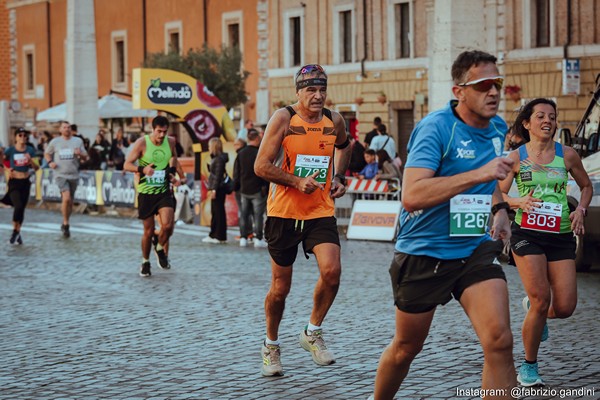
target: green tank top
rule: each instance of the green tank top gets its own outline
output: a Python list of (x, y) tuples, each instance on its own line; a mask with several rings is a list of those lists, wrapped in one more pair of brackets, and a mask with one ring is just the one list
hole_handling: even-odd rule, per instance
[[(567, 200), (567, 191), (568, 173), (564, 161), (563, 148), (560, 143), (555, 142), (555, 156), (552, 162), (544, 165), (536, 164), (530, 160), (525, 146), (519, 147), (520, 165), (516, 180), (520, 197), (527, 196), (533, 188), (533, 197), (542, 199), (545, 202), (561, 204), (562, 208), (559, 234), (571, 232), (571, 222), (569, 218), (570, 213)], [(523, 210), (518, 208), (515, 218), (517, 224), (522, 225)]]
[(155, 171), (153, 176), (146, 176), (142, 174), (138, 186), (138, 193), (149, 194), (158, 194), (166, 192), (169, 188), (169, 183), (167, 173), (169, 162), (172, 156), (171, 150), (167, 136), (159, 147), (154, 145), (150, 139), (150, 135), (145, 135), (145, 140), (146, 148), (142, 157), (138, 160), (138, 164), (143, 167), (151, 164), (155, 165)]

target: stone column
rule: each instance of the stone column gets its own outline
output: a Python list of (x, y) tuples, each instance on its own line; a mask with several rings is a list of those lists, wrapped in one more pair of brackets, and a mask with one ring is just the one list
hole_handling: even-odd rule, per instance
[(258, 26), (258, 72), (259, 76), (258, 87), (256, 94), (255, 104), (256, 108), (256, 124), (266, 124), (271, 114), (271, 106), (269, 101), (268, 78), (269, 47), (268, 26), (269, 18), (268, 20), (269, 3), (265, 0), (259, 0), (257, 4)]
[(496, 43), (487, 43), (494, 36), (489, 34), (490, 30), (496, 31), (496, 19), (490, 13), (494, 12), (496, 8), (489, 9), (490, 2), (494, 4), (494, 0), (489, 0), (484, 3), (480, 0), (433, 0), (428, 9), (428, 17), (430, 37), (429, 48), (430, 67), (429, 74), (429, 110), (435, 110), (441, 108), (453, 97), (451, 91), (453, 83), (451, 77), (451, 69), (452, 63), (458, 54), (466, 50), (484, 50), (496, 55)]
[(79, 134), (93, 140), (98, 130), (99, 123), (98, 106), (98, 94), (95, 29), (94, 0), (67, 0), (67, 30), (65, 82), (66, 90), (67, 120), (78, 125)]

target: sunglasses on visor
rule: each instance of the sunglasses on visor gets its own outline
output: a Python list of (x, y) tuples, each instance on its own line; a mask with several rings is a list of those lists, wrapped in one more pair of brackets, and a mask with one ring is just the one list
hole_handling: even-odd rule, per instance
[(307, 65), (303, 67), (297, 72), (296, 77), (297, 78), (301, 75), (307, 74), (316, 71), (321, 73), (325, 73), (324, 69), (319, 65), (315, 64), (310, 64), (312, 65)]
[(471, 86), (477, 91), (482, 92), (486, 92), (490, 90), (494, 85), (498, 91), (502, 90), (504, 78), (501, 76), (495, 76), (497, 77), (483, 78), (463, 83), (457, 85), (463, 87)]

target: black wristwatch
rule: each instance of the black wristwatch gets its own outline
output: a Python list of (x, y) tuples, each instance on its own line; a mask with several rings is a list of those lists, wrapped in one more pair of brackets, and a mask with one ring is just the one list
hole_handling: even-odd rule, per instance
[(511, 210), (510, 209), (510, 205), (506, 202), (500, 202), (492, 206), (491, 211), (492, 215), (495, 215), (499, 210), (503, 209), (507, 211)]
[(338, 178), (343, 186), (347, 186), (347, 183), (345, 175), (339, 173), (334, 175), (334, 178)]

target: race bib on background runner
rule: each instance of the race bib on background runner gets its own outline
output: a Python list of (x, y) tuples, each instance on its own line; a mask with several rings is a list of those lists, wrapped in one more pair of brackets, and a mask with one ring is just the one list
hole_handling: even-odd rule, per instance
[(330, 158), (329, 156), (323, 156), (307, 155), (297, 154), (294, 170), (294, 175), (301, 177), (307, 177), (317, 172), (319, 172), (315, 180), (320, 183), (325, 184), (327, 180)]
[(149, 186), (155, 187), (159, 187), (164, 186), (166, 177), (166, 171), (164, 170), (155, 170), (152, 176), (146, 176), (146, 184)]
[(19, 153), (21, 154), (14, 154), (13, 158), (14, 164), (17, 167), (22, 167), (28, 165), (28, 160), (25, 154), (23, 153)]
[(453, 197), (450, 201), (450, 236), (480, 236), (486, 233), (491, 210), (492, 195), (462, 194)]
[(74, 159), (74, 150), (70, 148), (64, 148), (59, 150), (59, 159), (62, 160), (69, 160)]
[(560, 231), (562, 208), (562, 204), (545, 202), (538, 208), (537, 208), (532, 212), (522, 212), (521, 228), (551, 233), (559, 233)]

